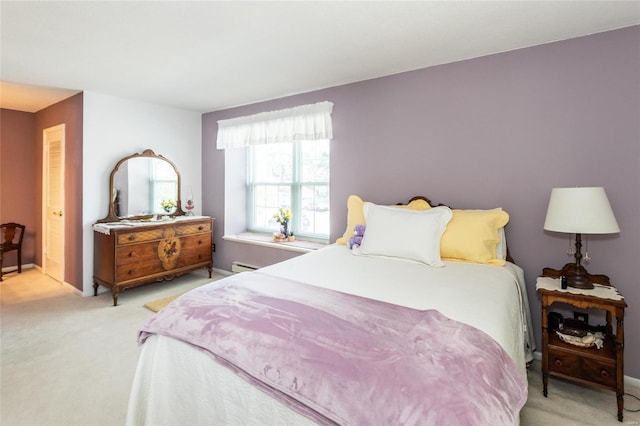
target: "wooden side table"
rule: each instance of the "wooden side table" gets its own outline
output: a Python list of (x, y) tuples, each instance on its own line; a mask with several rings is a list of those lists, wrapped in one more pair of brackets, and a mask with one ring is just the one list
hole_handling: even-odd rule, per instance
[[(539, 277), (536, 284), (536, 289), (542, 300), (542, 359), (543, 393), (547, 398), (548, 377), (553, 376), (588, 385), (615, 391), (617, 397), (618, 419), (621, 423), (623, 419), (624, 372), (623, 363), (624, 336), (623, 317), (627, 305), (619, 291), (612, 286), (596, 285), (594, 289), (588, 290), (571, 288), (561, 289), (560, 279), (545, 277)], [(564, 303), (582, 309), (600, 309), (606, 311), (606, 325), (600, 328), (605, 335), (603, 347), (599, 349), (594, 347), (588, 348), (579, 347), (562, 341), (555, 332), (549, 332), (548, 315), (549, 308), (555, 303)], [(612, 317), (616, 317), (616, 330), (614, 336), (612, 325)]]

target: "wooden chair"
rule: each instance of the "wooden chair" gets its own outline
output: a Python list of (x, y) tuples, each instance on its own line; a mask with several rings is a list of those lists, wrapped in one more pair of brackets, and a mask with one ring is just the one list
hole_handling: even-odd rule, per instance
[(6, 223), (0, 225), (0, 281), (2, 281), (2, 268), (4, 253), (17, 250), (18, 273), (21, 273), (22, 259), (22, 243), (26, 226), (16, 223)]

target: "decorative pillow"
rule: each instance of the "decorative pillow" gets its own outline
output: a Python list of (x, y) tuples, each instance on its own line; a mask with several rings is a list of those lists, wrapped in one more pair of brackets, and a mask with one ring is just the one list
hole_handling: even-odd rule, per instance
[[(342, 237), (341, 237), (336, 240), (336, 244), (347, 245), (348, 241), (352, 236), (356, 225), (361, 224), (366, 224), (363, 209), (365, 202), (358, 196), (352, 195), (348, 197), (347, 204), (348, 213), (347, 222), (347, 227)], [(394, 205), (389, 207), (402, 208), (414, 210), (427, 210), (432, 208), (425, 200), (418, 199), (411, 202), (407, 205)]]
[(509, 215), (501, 209), (483, 210), (460, 210), (456, 209), (442, 237), (441, 246), (441, 258), (446, 259), (491, 264), (501, 266), (505, 264), (504, 258), (498, 257), (497, 248), (501, 241), (500, 230), (508, 223)]
[(364, 214), (366, 218), (366, 230), (357, 254), (396, 257), (420, 262), (433, 266), (444, 266), (440, 256), (440, 241), (448, 223), (451, 219), (452, 213), (448, 207), (438, 207), (425, 210), (400, 209), (388, 206), (380, 206), (366, 202), (364, 206)]

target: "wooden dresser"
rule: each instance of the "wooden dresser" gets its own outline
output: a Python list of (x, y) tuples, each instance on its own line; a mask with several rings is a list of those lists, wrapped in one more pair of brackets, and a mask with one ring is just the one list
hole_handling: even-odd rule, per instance
[(211, 278), (212, 270), (212, 239), (213, 219), (209, 217), (181, 218), (175, 220), (129, 224), (98, 224), (94, 226), (94, 295), (97, 295), (98, 286), (101, 285), (111, 289), (114, 306), (117, 306), (119, 293), (124, 290), (153, 282), (162, 282), (200, 268), (207, 268)]
[[(571, 289), (562, 289), (559, 278), (539, 277), (536, 284), (536, 289), (541, 298), (542, 316), (542, 360), (543, 394), (547, 398), (548, 378), (552, 376), (616, 392), (617, 402), (617, 416), (619, 421), (623, 422), (624, 399), (624, 312), (627, 305), (621, 293), (614, 286), (597, 284), (593, 290)], [(606, 326), (590, 326), (585, 323), (580, 327), (586, 331), (601, 332), (604, 338), (602, 348), (576, 346), (563, 341), (550, 326), (548, 316), (554, 303), (566, 304), (581, 309), (598, 309), (606, 312)], [(616, 325), (614, 330), (613, 323), (614, 316)]]

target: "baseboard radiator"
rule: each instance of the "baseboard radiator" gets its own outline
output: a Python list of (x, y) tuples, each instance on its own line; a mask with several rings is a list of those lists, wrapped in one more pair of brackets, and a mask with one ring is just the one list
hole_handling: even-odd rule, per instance
[(232, 262), (231, 271), (234, 273), (244, 272), (249, 271), (253, 271), (257, 269), (258, 269), (258, 267), (251, 265), (238, 261), (234, 261)]

